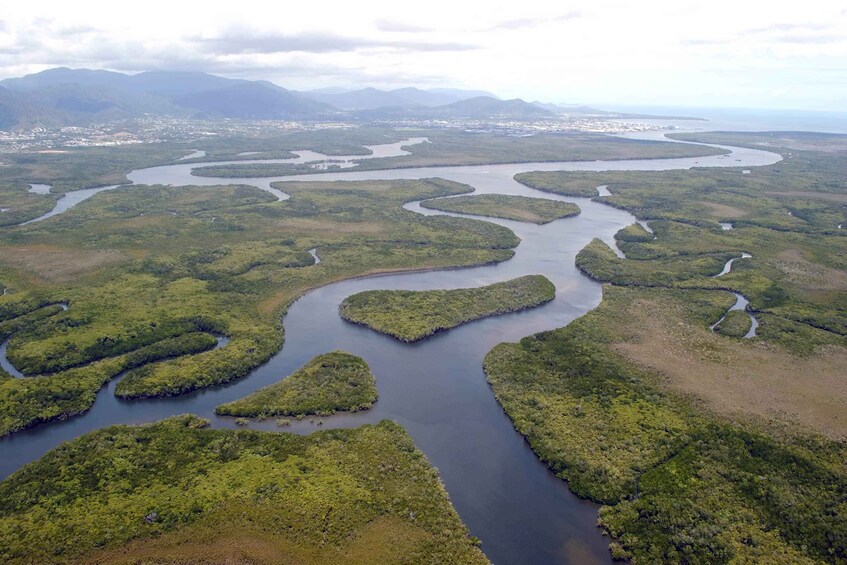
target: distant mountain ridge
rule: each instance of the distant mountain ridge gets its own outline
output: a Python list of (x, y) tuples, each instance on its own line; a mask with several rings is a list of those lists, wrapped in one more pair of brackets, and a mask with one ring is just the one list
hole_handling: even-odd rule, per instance
[(493, 94), (480, 91), (468, 91), (457, 89), (438, 89), (424, 90), (413, 87), (408, 87), (386, 91), (372, 88), (340, 92), (336, 91), (305, 91), (300, 94), (345, 110), (369, 110), (381, 108), (400, 108), (433, 107), (443, 106), (474, 97), (481, 96), (496, 98)]
[(556, 114), (548, 110), (536, 106), (520, 99), (502, 100), (488, 96), (478, 96), (440, 106), (430, 107), (403, 107), (399, 106), (378, 108), (355, 112), (360, 118), (373, 120), (464, 119), (486, 120), (491, 119), (509, 119), (520, 120), (553, 118)]
[(286, 89), (271, 82), (231, 79), (200, 72), (152, 71), (131, 75), (110, 71), (60, 67), (17, 78), (0, 80), (0, 130), (39, 126), (52, 127), (90, 124), (149, 115), (189, 118), (282, 119), (327, 120), (343, 119), (358, 120), (388, 119), (505, 118), (519, 120), (549, 118), (560, 112), (554, 105), (532, 104), (519, 99), (501, 100), (489, 92), (448, 88), (424, 89), (409, 87), (390, 90), (329, 88), (300, 92)]
[(318, 119), (338, 114), (337, 109), (266, 81), (252, 81), (233, 79), (197, 72), (153, 71), (130, 75), (115, 72), (83, 69), (56, 68), (31, 75), (0, 81), (0, 127), (7, 129), (11, 127), (81, 125), (103, 121), (141, 116), (146, 114), (181, 117), (263, 119)]
[(555, 114), (549, 110), (533, 105), (520, 99), (501, 100), (486, 96), (480, 96), (459, 101), (437, 109), (450, 115), (470, 118), (491, 116), (490, 117), (536, 118), (553, 117)]
[(296, 93), (282, 88), (256, 82), (228, 86), (220, 89), (190, 93), (174, 99), (177, 105), (198, 111), (205, 117), (223, 117), (249, 119), (310, 118), (330, 115), (337, 111), (332, 106), (306, 98)]

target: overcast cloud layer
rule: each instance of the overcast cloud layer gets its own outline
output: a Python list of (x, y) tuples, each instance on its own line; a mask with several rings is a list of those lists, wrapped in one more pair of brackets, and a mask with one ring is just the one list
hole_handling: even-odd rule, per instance
[(633, 2), (602, 0), (563, 2), (467, 2), (432, 0), (422, 4), (391, 1), (276, 3), (241, 0), (221, 9), (210, 2), (50, 2), (38, 0), (4, 5), (0, 17), (0, 79), (60, 66), (98, 68), (129, 72), (153, 69), (199, 70), (232, 77), (270, 80), (288, 88), (303, 89), (331, 86), (424, 87), (448, 86), (485, 89), (503, 96), (568, 103), (619, 104), (649, 104), (847, 110), (847, 7), (842, 0), (771, 3), (713, 0), (706, 2), (689, 0)]

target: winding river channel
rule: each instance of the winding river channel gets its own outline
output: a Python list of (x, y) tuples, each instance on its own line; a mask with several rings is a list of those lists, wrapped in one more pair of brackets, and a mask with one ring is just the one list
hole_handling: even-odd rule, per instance
[[(0, 441), (0, 473), (3, 477), (67, 440), (108, 425), (152, 422), (175, 414), (193, 413), (210, 419), (215, 427), (235, 428), (234, 419), (214, 416), (214, 406), (242, 397), (291, 373), (316, 355), (340, 348), (365, 358), (376, 377), (380, 398), (370, 411), (295, 422), (284, 430), (302, 434), (327, 427), (350, 427), (391, 418), (406, 428), (422, 451), (438, 469), (457, 510), (493, 563), (609, 563), (608, 541), (596, 526), (597, 505), (574, 496), (536, 457), (496, 401), (482, 370), (483, 357), (494, 345), (565, 325), (600, 304), (602, 286), (579, 273), (574, 264), (575, 254), (596, 236), (614, 246), (614, 233), (637, 220), (627, 212), (587, 199), (562, 197), (533, 190), (512, 180), (517, 172), (543, 170), (593, 171), (686, 169), (697, 166), (763, 166), (780, 160), (778, 155), (763, 151), (733, 148), (730, 158), (712, 157), (614, 161), (538, 163), (366, 171), (342, 171), (275, 179), (219, 179), (190, 176), (191, 168), (221, 163), (183, 163), (134, 171), (128, 176), (135, 184), (214, 185), (234, 183), (255, 185), (284, 199), (287, 195), (269, 186), (274, 180), (307, 181), (439, 178), (470, 184), (479, 193), (513, 194), (576, 202), (582, 214), (541, 226), (499, 219), (483, 218), (511, 229), (522, 239), (513, 259), (500, 264), (451, 270), (397, 274), (344, 281), (313, 290), (294, 303), (284, 318), (285, 345), (270, 361), (236, 383), (172, 398), (125, 401), (113, 397), (115, 380), (99, 392), (94, 407), (85, 415), (20, 432)], [(544, 274), (558, 289), (555, 300), (538, 308), (476, 321), (410, 345), (342, 320), (338, 314), (338, 304), (352, 293), (375, 289), (421, 289), (476, 287), (529, 274)], [(424, 215), (446, 214), (411, 202), (405, 208)], [(251, 423), (250, 428), (279, 431), (273, 420)], [(74, 193), (59, 202), (76, 202)]]

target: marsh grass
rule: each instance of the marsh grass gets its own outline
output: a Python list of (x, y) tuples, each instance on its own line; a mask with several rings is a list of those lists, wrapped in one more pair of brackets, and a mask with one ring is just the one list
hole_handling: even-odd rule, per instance
[[(383, 272), (484, 264), (509, 259), (518, 240), (510, 230), (487, 222), (457, 218), (425, 218), (401, 208), (406, 201), (470, 192), (466, 185), (436, 180), (335, 183), (285, 183), (291, 199), (281, 203), (256, 188), (240, 186), (200, 187), (133, 186), (99, 194), (60, 216), (1, 234), (0, 277), (9, 292), (0, 298), (0, 325), (13, 335), (7, 355), (25, 374), (47, 376), (0, 380), (0, 434), (86, 411), (100, 386), (129, 367), (123, 357), (167, 339), (198, 331), (226, 335), (231, 339), (226, 347), (153, 361), (132, 369), (116, 387), (117, 396), (131, 398), (174, 395), (244, 377), (281, 348), (284, 336), (280, 321), (288, 305), (309, 289), (351, 277)], [(121, 261), (69, 261), (73, 269), (46, 268), (57, 257), (83, 257), (93, 253), (119, 255)], [(56, 301), (68, 303), (69, 310), (45, 317), (22, 317)], [(320, 246), (322, 262), (316, 266), (307, 250)]]
[(396, 290), (365, 291), (348, 297), (339, 305), (339, 313), (344, 319), (354, 323), (361, 324), (405, 342), (415, 342), (464, 323), (485, 317), (535, 307), (550, 301), (555, 297), (555, 286), (543, 275), (529, 275), (523, 277), (476, 288), (445, 290), (416, 291)]
[(454, 510), (436, 472), (400, 426), (388, 421), (355, 429), (319, 432), (306, 436), (278, 433), (204, 429), (206, 422), (194, 416), (181, 416), (145, 426), (116, 426), (97, 431), (62, 445), (0, 483), (0, 559), (5, 563), (34, 563), (219, 562), (277, 563), (281, 561), (381, 563), (390, 562), (486, 562)]
[[(731, 340), (712, 333), (708, 327), (733, 301), (732, 294), (716, 291), (634, 288), (607, 286), (600, 307), (564, 328), (527, 337), (516, 344), (500, 344), (485, 357), (485, 369), (498, 401), (541, 459), (578, 494), (602, 503), (601, 524), (615, 539), (615, 552), (638, 563), (694, 561), (727, 562), (735, 560), (837, 562), (846, 558), (847, 523), (839, 509), (847, 483), (843, 462), (847, 452), (844, 442), (821, 436), (847, 432), (837, 419), (847, 404), (847, 398), (839, 394), (840, 408), (831, 406), (840, 366), (847, 357), (823, 350), (811, 358), (797, 356), (779, 347), (750, 351), (749, 340)], [(828, 377), (798, 381), (796, 371), (805, 366), (810, 373)]]
[(366, 362), (361, 358), (342, 351), (337, 351), (317, 356), (293, 373), (282, 380), (257, 391), (244, 398), (218, 406), (215, 411), (219, 415), (247, 417), (297, 416), (313, 415), (326, 416), (339, 411), (355, 412), (369, 409), (378, 397), (375, 379)]
[(539, 224), (545, 224), (558, 219), (578, 215), (580, 211), (578, 206), (571, 203), (519, 196), (492, 194), (481, 194), (472, 196), (463, 196), (425, 201), (421, 203), (422, 207), (450, 212), (454, 212), (508, 219)]
[[(670, 562), (841, 562), (847, 560), (847, 523), (842, 507), (847, 485), (844, 413), (847, 408), (843, 368), (847, 362), (847, 237), (834, 228), (844, 215), (846, 137), (795, 133), (687, 135), (687, 139), (780, 150), (786, 160), (745, 174), (734, 169), (622, 173), (528, 173), (516, 179), (535, 188), (568, 195), (588, 196), (605, 183), (612, 195), (601, 199), (649, 221), (656, 237), (633, 225), (615, 235), (627, 259), (619, 259), (606, 244), (596, 239), (577, 255), (577, 265), (593, 278), (608, 283), (600, 307), (566, 327), (495, 347), (485, 358), (485, 369), (498, 401), (541, 458), (580, 495), (602, 502), (600, 524), (614, 539), (610, 546), (613, 557), (639, 563)], [(760, 325), (755, 340), (730, 339), (709, 330), (735, 300), (725, 289), (748, 296)], [(735, 337), (745, 334), (751, 322), (744, 312), (731, 312), (717, 330)], [(754, 257), (734, 263), (731, 274), (714, 278), (727, 258), (748, 252)], [(717, 222), (733, 222), (734, 230), (721, 230)]]

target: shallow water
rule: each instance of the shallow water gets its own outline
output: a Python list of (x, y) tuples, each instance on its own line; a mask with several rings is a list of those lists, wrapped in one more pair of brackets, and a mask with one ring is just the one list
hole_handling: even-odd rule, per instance
[[(729, 311), (739, 310), (747, 313), (751, 321), (751, 327), (743, 338), (748, 339), (756, 336), (756, 332), (758, 325), (758, 321), (747, 308), (749, 304), (749, 300), (739, 293), (733, 292), (736, 298), (736, 302), (730, 307)], [(728, 260), (721, 272), (713, 277), (718, 278), (730, 273), (734, 262), (740, 259), (752, 258), (751, 254), (742, 251), (741, 256)], [(725, 319), (726, 315), (723, 315), (716, 323), (711, 326), (712, 331)]]
[[(305, 433), (328, 427), (351, 427), (388, 418), (402, 424), (441, 474), (456, 509), (494, 563), (610, 563), (607, 541), (596, 527), (597, 505), (578, 498), (537, 459), (495, 400), (481, 367), (484, 356), (494, 345), (565, 325), (599, 304), (603, 287), (579, 273), (574, 264), (575, 254), (596, 236), (614, 246), (614, 233), (637, 220), (631, 214), (587, 199), (562, 197), (529, 189), (511, 178), (518, 172), (540, 170), (660, 170), (707, 166), (732, 166), (738, 158), (746, 167), (775, 163), (779, 155), (741, 148), (731, 159), (710, 158), (515, 164), (466, 167), (442, 167), (378, 171), (351, 171), (283, 178), (290, 181), (444, 178), (473, 185), (478, 193), (516, 194), (578, 203), (581, 215), (540, 225), (485, 218), (513, 230), (522, 240), (513, 259), (501, 264), (471, 268), (382, 276), (338, 282), (309, 292), (293, 304), (284, 318), (286, 345), (269, 362), (238, 382), (173, 398), (122, 402), (113, 396), (115, 380), (100, 391), (92, 411), (67, 421), (43, 425), (0, 440), (0, 473), (5, 476), (64, 441), (111, 424), (152, 422), (175, 414), (191, 412), (210, 419), (215, 427), (235, 428), (234, 419), (214, 416), (214, 406), (242, 397), (291, 373), (315, 355), (340, 348), (365, 358), (376, 377), (380, 398), (370, 411), (293, 422), (284, 432)], [(420, 289), (476, 287), (528, 274), (544, 274), (557, 286), (556, 299), (538, 308), (476, 321), (409, 345), (342, 320), (336, 311), (340, 302), (352, 293), (374, 289)], [(214, 185), (226, 182), (251, 184), (267, 190), (274, 179), (214, 179), (190, 176), (190, 169), (203, 164), (181, 164), (135, 171), (129, 175), (133, 183)], [(408, 203), (405, 208), (426, 215), (446, 214)], [(252, 428), (278, 430), (272, 420), (250, 424)], [(317, 264), (303, 268), (324, 268)]]
[[(748, 314), (751, 321), (751, 326), (747, 333), (743, 337), (745, 340), (756, 336), (756, 332), (759, 324), (756, 318), (747, 309), (749, 304), (749, 300), (739, 293), (733, 292), (733, 294), (736, 298), (736, 302), (731, 306), (728, 312), (733, 311), (743, 311)], [(711, 326), (712, 331), (725, 319), (726, 315), (723, 315), (716, 323)]]
[(740, 259), (751, 258), (753, 256), (747, 253), (742, 253), (740, 257), (733, 258), (727, 261), (723, 268), (721, 272), (716, 275), (715, 274), (715, 278), (721, 277), (731, 272), (732, 266), (734, 262)]
[(179, 161), (206, 157), (206, 150), (192, 150), (193, 152), (182, 157), (177, 160), (181, 160)]
[[(365, 159), (406, 155), (410, 153), (400, 147), (426, 142), (428, 138), (410, 138), (403, 141), (389, 144), (368, 146), (372, 153), (364, 156), (349, 156), (333, 157), (307, 150), (295, 151), (298, 157), (286, 159), (221, 161), (204, 163), (191, 163), (149, 168), (131, 172), (127, 176), (131, 184), (198, 185), (204, 186), (228, 184), (242, 184), (253, 185), (273, 195), (280, 201), (287, 199), (289, 195), (271, 187), (268, 179), (235, 178), (229, 179), (191, 176), (191, 170), (204, 166), (240, 165), (254, 163), (280, 163), (297, 164), (315, 161), (339, 160), (351, 167), (353, 159)], [(66, 192), (57, 202), (53, 210), (18, 225), (26, 225), (42, 221), (66, 211), (98, 193), (113, 190), (127, 185), (112, 185)], [(49, 194), (51, 186), (47, 185), (31, 184), (30, 192), (41, 194)], [(202, 150), (198, 150), (179, 159), (181, 161), (205, 156), (206, 152)]]
[(51, 185), (43, 184), (30, 184), (30, 188), (27, 192), (43, 195), (49, 194), (51, 191)]
[(0, 344), (0, 367), (10, 375), (16, 378), (24, 378), (24, 375), (11, 363), (7, 357), (7, 348), (9, 341), (9, 337)]

